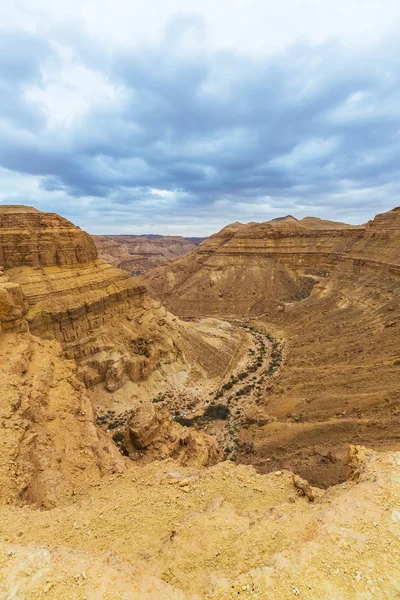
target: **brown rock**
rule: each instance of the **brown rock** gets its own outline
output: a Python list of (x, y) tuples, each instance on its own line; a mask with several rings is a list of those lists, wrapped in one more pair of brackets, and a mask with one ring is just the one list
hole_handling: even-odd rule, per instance
[(146, 402), (140, 405), (133, 413), (126, 428), (124, 438), (124, 446), (132, 459), (147, 462), (154, 460), (170, 457), (182, 465), (203, 466), (210, 466), (222, 460), (223, 455), (214, 438), (198, 430), (183, 427), (174, 422), (168, 411), (150, 402)]

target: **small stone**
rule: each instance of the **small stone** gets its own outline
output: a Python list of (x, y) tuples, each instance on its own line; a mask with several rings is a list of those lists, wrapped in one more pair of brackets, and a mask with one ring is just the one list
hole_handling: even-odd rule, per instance
[(277, 471), (276, 470), (275, 475), (278, 476), (282, 475), (282, 472), (281, 471)]
[(50, 591), (54, 586), (54, 582), (47, 582), (43, 589), (43, 592), (46, 593)]

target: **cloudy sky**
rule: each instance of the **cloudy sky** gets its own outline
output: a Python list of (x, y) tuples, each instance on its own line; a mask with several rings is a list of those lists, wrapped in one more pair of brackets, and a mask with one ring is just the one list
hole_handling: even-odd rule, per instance
[(400, 0), (139, 0), (7, 0), (0, 3), (0, 204), (25, 204), (60, 213), (92, 233), (157, 233), (191, 235), (208, 235), (231, 221), (267, 220), (290, 213), (299, 218), (311, 215), (359, 224), (400, 203)]

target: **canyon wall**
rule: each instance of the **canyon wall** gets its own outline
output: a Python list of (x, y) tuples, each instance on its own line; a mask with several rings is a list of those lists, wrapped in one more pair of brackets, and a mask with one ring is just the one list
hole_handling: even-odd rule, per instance
[(197, 251), (170, 265), (165, 265), (150, 271), (144, 279), (151, 295), (162, 299), (171, 310), (180, 315), (191, 316), (210, 314), (242, 315), (261, 314), (283, 301), (289, 301), (306, 297), (320, 276), (324, 276), (338, 263), (344, 260), (354, 243), (363, 236), (364, 228), (310, 218), (299, 221), (291, 217), (265, 223), (232, 224), (202, 243)]
[(277, 374), (267, 379), (257, 404), (258, 419), (247, 422), (245, 417), (239, 418), (241, 461), (257, 465), (263, 472), (287, 467), (319, 485), (330, 485), (345, 478), (343, 459), (352, 441), (378, 449), (400, 448), (399, 393), (398, 382), (400, 374), (400, 208), (395, 208), (359, 228), (309, 218), (298, 221), (292, 218), (261, 224), (233, 224), (200, 245), (197, 251), (174, 263), (151, 270), (145, 279), (151, 293), (179, 315), (194, 317), (213, 315), (226, 318), (238, 318), (269, 330), (283, 346), (283, 362)]
[[(139, 395), (138, 385), (153, 375), (153, 387), (158, 390), (168, 385), (171, 378), (180, 389), (194, 387), (205, 377), (211, 381), (221, 377), (240, 346), (242, 333), (231, 326), (214, 324), (210, 329), (181, 321), (166, 311), (161, 304), (150, 299), (143, 284), (125, 272), (99, 259), (92, 238), (65, 219), (52, 213), (44, 213), (28, 207), (2, 206), (0, 210), (0, 263), (1, 267), (0, 322), (2, 330), (28, 327), (31, 334), (61, 343), (65, 357), (77, 360), (79, 375), (89, 389), (101, 384), (109, 392), (115, 392), (128, 383), (137, 385), (126, 390), (124, 401), (128, 402), (131, 394)], [(217, 338), (220, 350), (216, 359), (211, 359)], [(153, 391), (150, 383), (144, 393), (151, 398)]]
[(99, 257), (103, 260), (117, 267), (136, 275), (140, 274), (155, 266), (168, 262), (186, 254), (196, 249), (202, 238), (186, 238), (178, 236), (144, 235), (94, 235), (92, 236), (98, 251)]

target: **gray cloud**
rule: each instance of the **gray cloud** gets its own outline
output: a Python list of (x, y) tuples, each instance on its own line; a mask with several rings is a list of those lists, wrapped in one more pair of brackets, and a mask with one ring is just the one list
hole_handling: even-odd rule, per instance
[[(289, 211), (301, 217), (312, 212), (319, 216), (361, 222), (398, 203), (400, 139), (400, 73), (398, 62), (400, 42), (390, 38), (369, 48), (344, 46), (338, 40), (316, 45), (296, 44), (277, 55), (252, 57), (229, 50), (184, 49), (183, 41), (189, 32), (202, 41), (207, 26), (201, 17), (181, 15), (171, 21), (159, 42), (137, 48), (112, 48), (91, 38), (82, 28), (53, 30), (54, 37), (44, 41), (40, 34), (9, 32), (0, 38), (0, 165), (6, 174), (6, 191), (0, 192), (0, 202), (32, 203), (43, 209), (57, 210), (93, 231), (147, 230), (207, 233), (231, 220), (265, 220)], [(36, 181), (30, 197), (28, 187), (20, 181)]]

